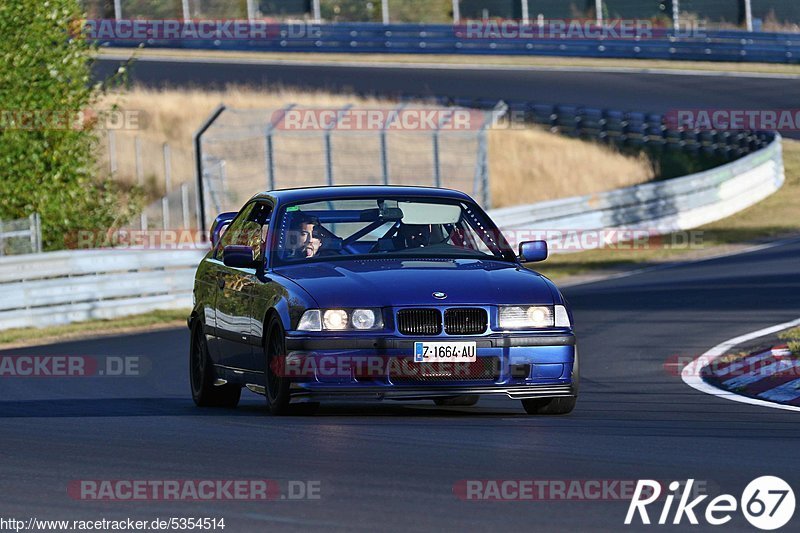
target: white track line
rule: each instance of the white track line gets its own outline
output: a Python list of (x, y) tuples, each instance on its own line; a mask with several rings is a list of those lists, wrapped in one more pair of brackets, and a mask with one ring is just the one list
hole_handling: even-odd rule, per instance
[(706, 367), (738, 344), (800, 325), (800, 319), (776, 325), (736, 337), (717, 345), (706, 352), (683, 369), (681, 375), (683, 381), (688, 385), (699, 391), (733, 401), (778, 409), (800, 412), (800, 407), (774, 403), (763, 400), (742, 396), (731, 392), (722, 390), (707, 383), (700, 377), (699, 361), (704, 361)]

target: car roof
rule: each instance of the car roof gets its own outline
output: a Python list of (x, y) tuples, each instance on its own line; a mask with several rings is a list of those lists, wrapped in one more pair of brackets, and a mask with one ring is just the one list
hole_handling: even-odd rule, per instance
[(272, 198), (281, 203), (288, 203), (308, 201), (318, 201), (375, 196), (390, 197), (421, 197), (451, 199), (463, 201), (475, 202), (470, 196), (463, 192), (449, 189), (431, 187), (411, 186), (354, 186), (323, 186), (274, 190), (257, 194), (254, 198)]

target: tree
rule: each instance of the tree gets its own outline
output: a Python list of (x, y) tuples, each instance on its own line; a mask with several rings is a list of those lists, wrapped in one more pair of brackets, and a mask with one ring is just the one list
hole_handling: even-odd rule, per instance
[(112, 181), (96, 179), (95, 155), (98, 141), (94, 124), (81, 120), (83, 113), (96, 105), (99, 86), (92, 86), (90, 64), (93, 47), (81, 33), (82, 14), (78, 0), (50, 0), (46, 2), (0, 1), (0, 66), (0, 219), (21, 218), (37, 212), (41, 215), (44, 247), (51, 250), (64, 247), (77, 230), (99, 231), (124, 223), (138, 207), (134, 197), (124, 194)]

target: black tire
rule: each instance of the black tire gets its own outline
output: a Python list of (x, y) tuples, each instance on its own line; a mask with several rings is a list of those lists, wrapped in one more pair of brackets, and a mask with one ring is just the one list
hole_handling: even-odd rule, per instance
[(573, 381), (572, 388), (572, 392), (576, 396), (551, 398), (541, 398), (521, 400), (526, 413), (530, 414), (549, 415), (563, 415), (571, 413), (574, 409), (576, 405), (580, 381), (580, 372), (578, 355), (576, 349), (572, 375)]
[(473, 406), (478, 403), (480, 396), (478, 395), (461, 395), (452, 397), (436, 398), (432, 401), (438, 406)]
[(550, 415), (559, 415), (570, 414), (576, 405), (577, 397), (558, 397), (556, 398), (541, 398), (520, 400), (527, 414)]
[(269, 410), (274, 415), (289, 415), (291, 379), (279, 375), (275, 371), (283, 366), (277, 357), (285, 357), (285, 337), (282, 325), (278, 317), (273, 316), (269, 322), (264, 343), (265, 369), (265, 394)]
[(200, 407), (219, 407), (234, 408), (238, 405), (241, 394), (241, 386), (232, 384), (216, 386), (214, 384), (216, 377), (208, 350), (206, 339), (203, 330), (202, 322), (197, 320), (193, 326), (190, 345), (189, 362), (189, 374), (192, 397), (196, 405)]

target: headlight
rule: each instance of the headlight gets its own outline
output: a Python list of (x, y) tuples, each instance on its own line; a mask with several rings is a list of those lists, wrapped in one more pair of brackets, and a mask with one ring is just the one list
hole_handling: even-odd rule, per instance
[(353, 311), (352, 318), (352, 324), (354, 328), (359, 330), (370, 329), (374, 327), (376, 321), (374, 311), (370, 309), (357, 309)]
[(368, 330), (381, 329), (383, 325), (380, 309), (327, 309), (320, 310), (312, 309), (305, 312), (302, 316), (298, 325), (298, 331), (321, 331)]
[(499, 310), (499, 326), (504, 329), (524, 329), (554, 327), (554, 318), (552, 306), (501, 306)]
[(339, 309), (334, 309), (330, 310), (326, 310), (323, 315), (323, 325), (325, 329), (332, 330), (341, 330), (346, 329), (348, 322), (348, 315), (346, 311)]

